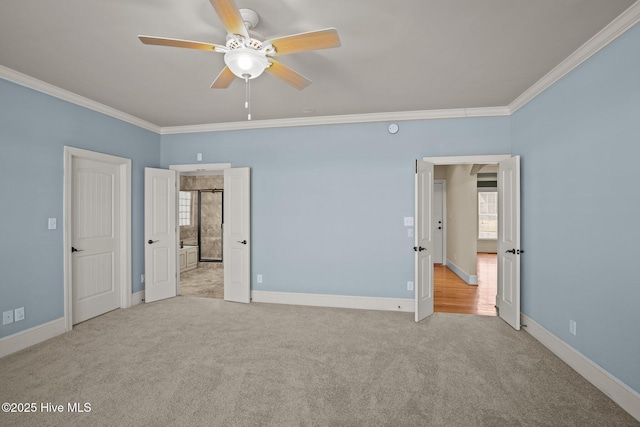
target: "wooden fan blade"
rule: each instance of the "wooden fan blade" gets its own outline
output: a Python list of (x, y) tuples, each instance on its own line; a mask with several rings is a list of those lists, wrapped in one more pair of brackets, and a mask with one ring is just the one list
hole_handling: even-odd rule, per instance
[(242, 36), (248, 40), (250, 37), (238, 8), (233, 0), (210, 0), (211, 3), (217, 14), (218, 14), (227, 33)]
[(271, 44), (275, 49), (275, 53), (270, 56), (274, 56), (295, 53), (305, 51), (331, 48), (340, 46), (340, 38), (335, 28), (330, 28), (319, 30), (278, 38), (264, 42), (263, 45)]
[(227, 65), (225, 67), (219, 74), (214, 81), (211, 86), (212, 89), (223, 89), (228, 88), (235, 78), (236, 77)]
[(272, 59), (268, 59), (271, 64), (273, 64), (264, 70), (282, 79), (289, 84), (300, 90), (308, 86), (311, 82), (311, 81), (283, 64)]
[(215, 49), (226, 49), (225, 46), (207, 43), (193, 41), (177, 39), (141, 35), (138, 36), (142, 43), (149, 45), (154, 45), (175, 47), (186, 48), (209, 51), (221, 51)]

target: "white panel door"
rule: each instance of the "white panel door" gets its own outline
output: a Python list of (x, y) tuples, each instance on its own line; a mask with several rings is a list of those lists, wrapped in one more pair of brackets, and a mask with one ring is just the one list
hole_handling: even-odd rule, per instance
[(499, 316), (516, 330), (520, 330), (520, 191), (520, 159), (518, 155), (499, 163), (498, 178), (498, 276), (498, 285), (496, 301)]
[(145, 168), (145, 289), (145, 302), (151, 302), (177, 296), (177, 244), (176, 229), (177, 225), (176, 216), (176, 172), (172, 170)]
[(224, 215), (223, 234), (224, 272), (224, 299), (228, 301), (250, 303), (250, 246), (250, 168), (231, 168), (224, 171), (224, 190), (223, 197)]
[(76, 324), (120, 307), (120, 264), (119, 259), (120, 233), (119, 226), (120, 198), (119, 165), (74, 157), (72, 163), (72, 217), (71, 221), (72, 263), (72, 324)]
[(434, 244), (433, 262), (439, 264), (443, 264), (445, 259), (444, 248), (444, 200), (444, 186), (443, 182), (435, 182), (434, 185), (433, 198), (432, 221)]
[(417, 160), (416, 165), (415, 188), (415, 244), (414, 248), (415, 254), (415, 321), (418, 322), (434, 313), (433, 284), (433, 239), (432, 216), (433, 182), (434, 164), (425, 161)]

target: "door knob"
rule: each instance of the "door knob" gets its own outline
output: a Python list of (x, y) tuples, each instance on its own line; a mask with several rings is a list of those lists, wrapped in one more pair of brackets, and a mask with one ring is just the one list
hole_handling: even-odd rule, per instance
[(514, 249), (510, 249), (512, 250), (506, 250), (506, 253), (509, 253), (516, 254), (516, 250)]
[(84, 250), (77, 249), (74, 247), (72, 247), (71, 250), (72, 253), (77, 252), (83, 251)]
[(148, 244), (152, 244), (158, 242), (158, 240), (153, 240), (149, 239), (148, 242)]
[(425, 250), (427, 249), (421, 246), (416, 247), (412, 248), (415, 250), (413, 251), (418, 251), (420, 252), (424, 250)]
[(247, 240), (242, 240), (244, 241), (239, 241), (237, 242), (245, 245), (247, 244)]

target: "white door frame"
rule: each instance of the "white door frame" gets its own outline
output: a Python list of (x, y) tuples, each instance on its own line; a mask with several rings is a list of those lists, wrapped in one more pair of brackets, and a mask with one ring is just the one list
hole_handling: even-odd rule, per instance
[(509, 159), (514, 156), (508, 154), (499, 154), (495, 155), (479, 155), (457, 156), (426, 157), (422, 159), (436, 165), (447, 165), (470, 164), (497, 164), (502, 161)]
[(120, 208), (118, 218), (120, 225), (120, 230), (118, 254), (120, 261), (120, 275), (117, 279), (120, 285), (120, 293), (121, 297), (120, 308), (127, 308), (131, 306), (132, 292), (131, 267), (131, 159), (86, 150), (73, 147), (64, 146), (64, 175), (63, 208), (64, 240), (63, 244), (64, 260), (64, 312), (65, 328), (67, 332), (72, 331), (72, 263), (73, 259), (71, 255), (72, 237), (72, 201), (73, 173), (72, 168), (73, 158), (80, 158), (117, 165), (119, 166), (120, 182)]
[(446, 165), (469, 164), (496, 164), (513, 156), (509, 154), (502, 154), (500, 155), (479, 155), (457, 156), (429, 157), (424, 157), (423, 160), (433, 163), (435, 165)]

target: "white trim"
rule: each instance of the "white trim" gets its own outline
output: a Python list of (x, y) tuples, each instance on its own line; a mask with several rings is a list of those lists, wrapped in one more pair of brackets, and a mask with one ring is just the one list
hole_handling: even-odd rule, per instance
[(640, 422), (640, 394), (635, 391), (591, 360), (543, 327), (525, 314), (521, 312), (521, 322), (528, 333), (600, 390), (608, 396), (617, 404)]
[(497, 164), (512, 157), (510, 154), (500, 154), (498, 155), (478, 155), (456, 156), (430, 157), (424, 157), (423, 160), (434, 164), (435, 165), (447, 165), (470, 164)]
[(0, 358), (24, 349), (62, 334), (66, 332), (65, 323), (65, 319), (62, 317), (46, 323), (44, 323), (0, 339)]
[(78, 157), (119, 165), (120, 179), (120, 245), (119, 249), (120, 255), (120, 284), (121, 308), (127, 308), (131, 306), (131, 291), (132, 287), (131, 278), (131, 182), (131, 160), (126, 158), (86, 150), (73, 147), (64, 146), (64, 178), (63, 203), (64, 241), (63, 245), (64, 257), (64, 317), (67, 332), (72, 330), (72, 261), (71, 253), (72, 239), (71, 214), (72, 210), (71, 201), (73, 174), (72, 167), (72, 158)]
[(109, 116), (159, 134), (161, 130), (159, 126), (95, 101), (37, 79), (0, 65), (0, 78), (10, 81), (14, 83), (40, 92)]
[(141, 304), (144, 300), (144, 290), (136, 292), (131, 295), (131, 307)]
[(255, 129), (326, 125), (362, 123), (398, 121), (444, 119), (453, 118), (510, 116), (509, 107), (487, 107), (485, 108), (468, 108), (437, 110), (429, 110), (360, 114), (279, 119), (206, 124), (185, 126), (164, 127), (160, 130), (161, 135), (223, 131)]
[(570, 55), (527, 90), (509, 104), (508, 108), (511, 114), (512, 114), (574, 69), (587, 60), (616, 39), (639, 22), (640, 22), (640, 0), (636, 2)]
[(192, 164), (174, 165), (170, 165), (168, 169), (173, 170), (180, 172), (200, 172), (221, 171), (231, 168), (231, 163), (216, 163), (212, 164)]
[(478, 279), (477, 275), (471, 275), (455, 264), (447, 259), (446, 262), (446, 266), (451, 270), (464, 281), (469, 285), (478, 285)]
[(279, 304), (343, 308), (410, 312), (414, 312), (414, 299), (396, 298), (367, 297), (338, 295), (316, 294), (263, 291), (254, 291), (251, 291), (251, 298), (252, 302), (272, 303)]

